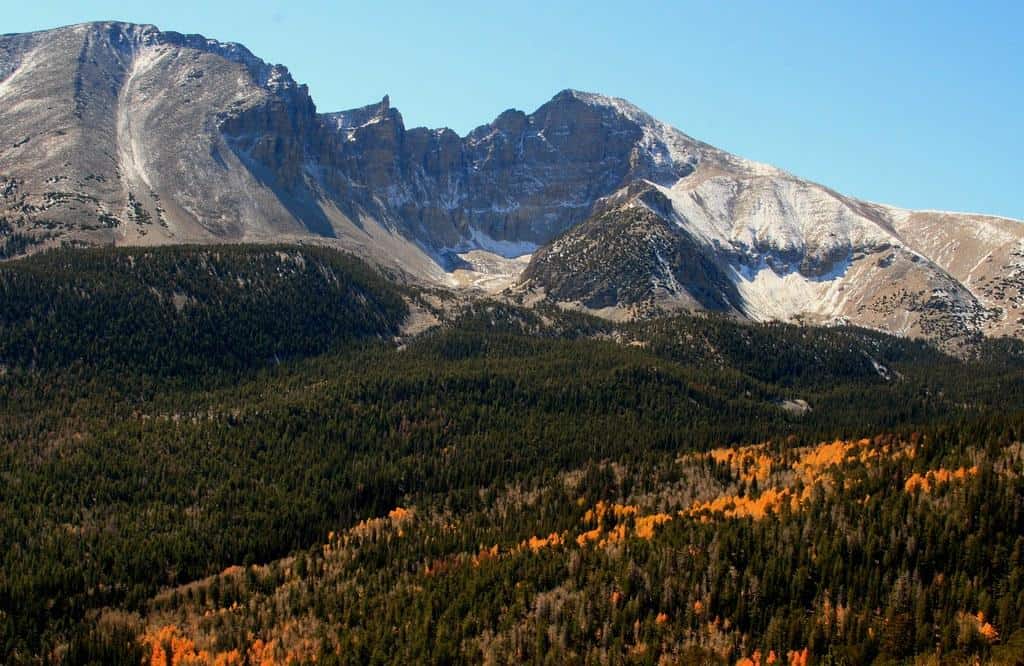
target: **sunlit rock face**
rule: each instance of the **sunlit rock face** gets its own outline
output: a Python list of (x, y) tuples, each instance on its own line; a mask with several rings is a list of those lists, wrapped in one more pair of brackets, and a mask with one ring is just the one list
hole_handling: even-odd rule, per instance
[(670, 184), (691, 172), (698, 160), (698, 143), (669, 128), (661, 128), (665, 136), (650, 135), (655, 121), (625, 102), (572, 91), (563, 91), (530, 115), (511, 109), (462, 138), (449, 129), (405, 128), (400, 114), (385, 100), (378, 105), (323, 116), (324, 124), (344, 134), (343, 157), (338, 166), (349, 178), (366, 186), (367, 206), (372, 205), (401, 224), (407, 232), (436, 248), (486, 246), (488, 240), (509, 242), (517, 246), (540, 245), (589, 216), (596, 200), (639, 178)]

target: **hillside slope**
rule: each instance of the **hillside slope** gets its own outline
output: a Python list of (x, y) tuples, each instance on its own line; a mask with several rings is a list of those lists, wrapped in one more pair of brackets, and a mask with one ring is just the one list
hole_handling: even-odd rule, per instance
[(232, 245), (54, 251), (0, 265), (0, 369), (11, 374), (73, 369), (130, 374), (142, 373), (160, 377), (195, 377), (220, 370), (245, 371), (290, 359), (316, 355), (369, 340), (390, 339), (398, 333), (409, 312), (402, 295), (377, 272), (356, 258), (323, 248)]
[[(853, 328), (821, 329), (684, 316), (618, 325), (572, 313), (486, 303), (402, 346), (371, 336), (308, 358), (256, 359), (248, 368), (218, 354), (196, 358), (191, 327), (170, 326), (186, 343), (168, 345), (156, 364), (86, 357), (71, 365), (11, 365), (0, 378), (0, 659), (5, 663), (139, 663), (143, 655), (162, 663), (171, 653), (198, 663), (285, 663), (288, 655), (321, 663), (432, 662), (608, 661), (731, 664), (759, 649), (862, 661), (943, 651), (955, 663), (992, 655), (1022, 627), (1021, 444), (1024, 390), (1020, 344), (987, 342), (975, 360), (955, 360), (922, 343)], [(285, 308), (270, 290), (257, 292), (266, 305), (223, 294), (251, 260), (224, 255), (215, 278), (200, 261), (161, 262), (183, 291), (191, 274), (211, 288), (190, 290), (203, 318), (264, 307)], [(173, 257), (173, 249), (110, 252), (118, 282), (134, 280), (128, 257)], [(254, 264), (283, 269), (281, 298), (296, 300), (293, 264), (268, 252)], [(60, 306), (47, 324), (67, 333), (91, 317)], [(138, 329), (114, 326), (104, 341), (113, 349), (129, 349), (140, 339)], [(314, 348), (322, 328), (294, 327), (292, 348)], [(75, 337), (50, 336), (57, 359), (77, 349)], [(59, 304), (69, 287), (55, 280), (43, 286)], [(198, 368), (198, 373), (166, 377), (153, 367)]]

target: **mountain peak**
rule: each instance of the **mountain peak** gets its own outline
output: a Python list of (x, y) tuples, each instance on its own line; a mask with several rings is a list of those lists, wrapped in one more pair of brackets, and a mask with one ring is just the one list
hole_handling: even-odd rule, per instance
[(600, 93), (590, 92), (567, 88), (557, 93), (549, 102), (553, 103), (578, 102), (594, 107), (611, 110), (617, 114), (639, 123), (657, 123), (655, 119), (636, 105), (626, 99), (605, 95)]
[(391, 117), (399, 121), (401, 117), (397, 108), (391, 107), (389, 95), (385, 94), (380, 102), (370, 104), (362, 107), (324, 114), (322, 117), (333, 127), (349, 135), (356, 129)]
[[(229, 61), (244, 65), (258, 85), (278, 90), (302, 88), (292, 78), (285, 65), (268, 63), (255, 55), (243, 44), (235, 42), (224, 42), (209, 38), (203, 35), (162, 30), (154, 24), (144, 24), (113, 20), (101, 20), (70, 25), (30, 34), (37, 37), (78, 34), (86, 46), (107, 46), (119, 52), (137, 52), (146, 47), (170, 46), (191, 49), (219, 56)], [(3, 37), (14, 37), (19, 35), (3, 35)]]

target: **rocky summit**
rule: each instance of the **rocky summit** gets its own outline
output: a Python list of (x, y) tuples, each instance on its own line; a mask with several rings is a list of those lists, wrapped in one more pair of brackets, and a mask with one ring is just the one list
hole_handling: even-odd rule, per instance
[(227, 242), (312, 242), (340, 247), (426, 284), (488, 292), (527, 303), (545, 300), (615, 318), (647, 317), (678, 309), (711, 309), (758, 321), (844, 322), (947, 342), (987, 335), (1021, 335), (1024, 268), (1024, 228), (1019, 221), (980, 215), (906, 210), (853, 199), (770, 166), (744, 160), (694, 139), (619, 98), (565, 90), (530, 114), (511, 109), (462, 137), (448, 129), (407, 128), (390, 100), (335, 113), (319, 113), (306, 87), (295, 82), (285, 67), (265, 63), (242, 46), (140, 25), (106, 22), (0, 37), (0, 256), (12, 257), (66, 244), (134, 245)]

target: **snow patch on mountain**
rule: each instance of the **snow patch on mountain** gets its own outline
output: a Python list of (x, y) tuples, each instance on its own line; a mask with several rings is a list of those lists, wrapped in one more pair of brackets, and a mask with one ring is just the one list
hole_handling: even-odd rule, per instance
[(490, 294), (496, 294), (514, 285), (530, 261), (531, 255), (525, 254), (512, 259), (480, 248), (456, 254), (459, 260), (458, 266), (447, 274), (447, 283), (455, 288), (475, 290)]
[(681, 180), (671, 188), (659, 187), (659, 191), (671, 201), (677, 223), (712, 249), (745, 255), (754, 265), (765, 259), (775, 264), (784, 263), (797, 268), (807, 276), (829, 272), (836, 264), (848, 258), (854, 248), (864, 249), (899, 244), (899, 240), (875, 221), (864, 217), (826, 189), (803, 181), (758, 176), (739, 178), (734, 175), (714, 174), (704, 177), (699, 172), (692, 177)]
[(35, 49), (30, 49), (24, 52), (12, 50), (4, 55), (4, 59), (0, 66), (0, 98), (6, 96), (8, 92), (12, 91), (16, 85), (20, 87), (31, 85), (31, 75), (37, 67), (46, 66), (36, 55)]
[(849, 261), (839, 263), (828, 273), (820, 276), (810, 277), (793, 270), (778, 271), (763, 260), (756, 266), (735, 265), (731, 267), (733, 280), (743, 300), (742, 306), (744, 314), (757, 321), (792, 321), (798, 317), (813, 314), (828, 318), (839, 314), (830, 307), (841, 290), (841, 282), (849, 267)]
[(142, 133), (133, 124), (133, 112), (138, 110), (140, 105), (145, 104), (144, 93), (139, 94), (140, 99), (133, 99), (134, 95), (141, 92), (134, 89), (133, 85), (137, 77), (155, 65), (164, 54), (158, 49), (144, 49), (133, 59), (119, 98), (116, 127), (120, 166), (125, 179), (131, 184), (142, 184), (148, 189), (152, 189), (152, 185), (146, 173), (145, 161), (146, 157)]
[(480, 229), (472, 228), (469, 243), (473, 248), (482, 249), (508, 259), (516, 258), (531, 254), (538, 248), (537, 244), (527, 241), (518, 241), (498, 240), (491, 237)]

